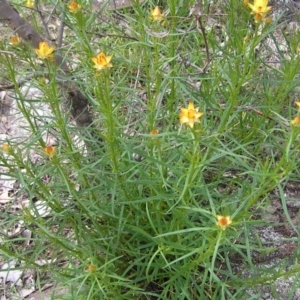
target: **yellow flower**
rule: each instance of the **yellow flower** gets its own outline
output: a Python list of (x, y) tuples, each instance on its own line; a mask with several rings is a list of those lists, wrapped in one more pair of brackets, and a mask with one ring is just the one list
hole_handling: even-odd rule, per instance
[(186, 123), (192, 128), (194, 127), (194, 123), (200, 123), (199, 119), (203, 114), (203, 112), (198, 112), (199, 108), (194, 108), (194, 103), (189, 101), (188, 108), (181, 108), (181, 111), (179, 115), (181, 124), (185, 124)]
[(31, 8), (34, 7), (34, 1), (32, 0), (27, 0), (25, 4), (25, 5), (27, 8)]
[(299, 112), (300, 110), (300, 101), (296, 101), (295, 103), (298, 108)]
[(164, 18), (164, 16), (161, 11), (159, 7), (157, 6), (152, 10), (151, 11), (151, 18), (155, 21), (162, 21)]
[(231, 216), (226, 216), (216, 215), (217, 220), (216, 225), (217, 225), (223, 230), (225, 230), (231, 223), (232, 225), (232, 221), (230, 217)]
[(44, 150), (46, 154), (50, 157), (53, 157), (56, 153), (56, 147), (54, 146), (47, 146), (43, 148), (45, 149)]
[(96, 266), (92, 264), (90, 266), (89, 264), (88, 271), (92, 273), (96, 271)]
[(70, 12), (72, 13), (76, 13), (81, 9), (81, 5), (79, 4), (75, 1), (71, 1), (68, 6)]
[(20, 37), (16, 35), (12, 35), (14, 36), (11, 36), (10, 41), (11, 44), (14, 45), (18, 45), (21, 41)]
[(258, 23), (263, 21), (263, 15), (259, 13), (255, 13), (254, 16), (255, 22)]
[(12, 150), (11, 146), (9, 145), (10, 144), (4, 143), (1, 145), (3, 152), (8, 153), (10, 153)]
[(104, 52), (100, 52), (96, 57), (92, 57), (91, 59), (94, 63), (96, 65), (92, 66), (99, 71), (104, 69), (109, 68), (113, 66), (110, 62), (112, 58), (112, 56), (106, 56)]
[(244, 3), (251, 8), (252, 11), (251, 14), (254, 14), (254, 18), (256, 22), (261, 22), (269, 11), (271, 10), (271, 6), (267, 6), (268, 4), (268, 0), (254, 0), (254, 2), (252, 5), (248, 0), (244, 0)]
[(154, 129), (150, 131), (150, 134), (152, 135), (156, 135), (160, 132), (159, 131), (158, 129)]
[(254, 0), (254, 3), (252, 4), (248, 2), (250, 1), (245, 1), (247, 6), (248, 5), (251, 9), (253, 14), (258, 13), (262, 14), (266, 14), (271, 10), (271, 6), (267, 6), (268, 4), (268, 0)]
[(41, 60), (50, 59), (48, 60), (53, 60), (53, 52), (55, 49), (54, 45), (49, 47), (49, 44), (46, 42), (41, 41), (40, 43), (39, 41), (39, 48), (34, 50), (36, 53)]
[(300, 126), (300, 116), (297, 116), (291, 121), (292, 125), (297, 126), (297, 127)]
[(270, 24), (272, 22), (272, 18), (270, 17), (266, 17), (262, 14), (258, 13), (256, 13), (254, 17), (256, 23), (262, 22), (263, 20), (266, 24)]
[(243, 41), (246, 42), (249, 40), (250, 40), (250, 36), (248, 33), (245, 37), (244, 35)]

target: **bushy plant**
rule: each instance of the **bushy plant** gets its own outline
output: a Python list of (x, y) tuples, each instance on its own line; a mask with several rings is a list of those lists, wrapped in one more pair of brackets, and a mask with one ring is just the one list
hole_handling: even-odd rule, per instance
[[(35, 50), (15, 36), (10, 42), (2, 42), (0, 64), (14, 86), (16, 104), (27, 122), (22, 129), (28, 136), (5, 138), (0, 162), (5, 174), (19, 183), (14, 196), (15, 201), (26, 198), (29, 202), (12, 215), (10, 205), (3, 213), (3, 226), (8, 227), (18, 221), (32, 233), (29, 246), (23, 244), (28, 238), (3, 236), (1, 250), (4, 259), (16, 258), (24, 269), (37, 269), (39, 287), (46, 282), (56, 282), (58, 290), (66, 287), (70, 290), (64, 299), (250, 299), (246, 289), (283, 276), (296, 274), (300, 270), (296, 263), (285, 275), (285, 261), (272, 271), (257, 268), (253, 253), (266, 253), (254, 228), (270, 225), (263, 212), (270, 203), (271, 196), (277, 191), (287, 217), (296, 234), (299, 228), (291, 222), (286, 209), (284, 193), (286, 182), (299, 182), (299, 108), (297, 84), (300, 61), (298, 45), (300, 41), (299, 33), (285, 36), (279, 43), (275, 36), (281, 24), (281, 17), (276, 15), (270, 20), (271, 12), (264, 0), (251, 3), (234, 0), (212, 3), (169, 0), (161, 3), (132, 1), (133, 5), (117, 11), (102, 9), (93, 12), (92, 2), (49, 1), (29, 9), (19, 1), (13, 2), (40, 34), (44, 29), (39, 14), (55, 29), (58, 19), (66, 25), (61, 46), (44, 39)], [(70, 87), (80, 91), (83, 96), (72, 99), (87, 99), (92, 121), (85, 125), (75, 123), (81, 112), (75, 114), (69, 99)], [(33, 74), (27, 82), (42, 95), (40, 99), (28, 99), (18, 82), (29, 74)], [(267, 39), (272, 40), (279, 57), (278, 66), (267, 62), (273, 52), (265, 46)], [(69, 68), (69, 72), (63, 72), (55, 57), (59, 54)], [(37, 102), (46, 104), (52, 114), (46, 115), (36, 108)], [(284, 54), (280, 43), (288, 47)], [(253, 271), (247, 278), (245, 270)]]

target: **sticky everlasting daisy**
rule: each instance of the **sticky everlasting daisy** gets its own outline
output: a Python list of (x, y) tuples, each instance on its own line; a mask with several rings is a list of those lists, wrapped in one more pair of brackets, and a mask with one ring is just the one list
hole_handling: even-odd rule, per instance
[[(300, 117), (299, 115), (295, 117), (291, 122), (292, 125), (299, 127), (300, 125)], [(300, 111), (300, 101), (295, 101), (295, 105), (298, 107), (298, 111)]]
[(152, 135), (156, 135), (160, 132), (159, 131), (158, 129), (154, 129), (150, 131), (150, 134)]
[(44, 149), (45, 153), (50, 157), (53, 157), (56, 153), (56, 147), (54, 146), (46, 146)]
[(157, 6), (150, 12), (151, 14), (151, 18), (155, 21), (162, 21), (164, 17), (164, 16), (159, 7)]
[(244, 3), (252, 10), (251, 14), (254, 14), (254, 18), (256, 22), (260, 22), (263, 21), (267, 13), (271, 10), (271, 6), (268, 6), (268, 0), (254, 0), (254, 2), (253, 4), (249, 3), (249, 0), (245, 0)]
[(88, 271), (92, 273), (96, 271), (96, 266), (92, 264), (90, 266), (89, 264)]
[(53, 60), (53, 52), (55, 49), (55, 47), (54, 46), (50, 46), (50, 48), (48, 43), (44, 41), (45, 42), (41, 41), (43, 42), (39, 42), (39, 48), (34, 50), (36, 53), (41, 60), (47, 60), (45, 59)]
[(27, 8), (31, 8), (34, 7), (34, 1), (30, 0), (27, 0), (25, 4), (25, 5)]
[(3, 151), (3, 152), (8, 153), (10, 153), (12, 150), (11, 146), (9, 144), (5, 143), (4, 142), (1, 146), (1, 147)]
[(226, 216), (216, 215), (217, 220), (216, 225), (217, 225), (223, 230), (225, 230), (231, 223), (232, 225), (232, 221), (230, 217), (231, 216)]
[(300, 110), (300, 101), (296, 101), (295, 104), (298, 108), (299, 112)]
[(297, 116), (291, 121), (292, 125), (297, 126), (297, 127), (300, 126), (300, 116)]
[(12, 37), (11, 35), (10, 42), (11, 44), (16, 46), (17, 45), (21, 42), (21, 40), (19, 36), (15, 35), (13, 35)]
[(203, 114), (203, 112), (199, 112), (199, 108), (194, 108), (194, 103), (189, 101), (188, 108), (181, 108), (181, 111), (179, 115), (181, 125), (182, 124), (186, 124), (190, 126), (192, 128), (194, 127), (194, 123), (200, 123), (199, 119)]
[(81, 5), (79, 4), (75, 1), (71, 1), (68, 6), (69, 11), (72, 13), (76, 13), (81, 9)]
[(93, 61), (94, 65), (93, 67), (98, 71), (108, 68), (112, 67), (113, 65), (111, 63), (112, 56), (106, 56), (104, 52), (100, 52), (96, 57), (92, 57), (91, 60)]

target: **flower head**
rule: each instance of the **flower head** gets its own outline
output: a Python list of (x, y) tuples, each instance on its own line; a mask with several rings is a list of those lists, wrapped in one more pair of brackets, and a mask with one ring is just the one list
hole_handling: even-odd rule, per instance
[(198, 112), (199, 108), (194, 108), (194, 103), (189, 101), (188, 108), (181, 108), (181, 111), (179, 115), (181, 124), (185, 124), (186, 123), (192, 128), (194, 127), (194, 123), (200, 123), (199, 119), (203, 114), (203, 112)]
[(96, 271), (96, 266), (92, 264), (90, 266), (89, 264), (88, 271), (92, 273)]
[(300, 110), (300, 101), (296, 101), (295, 104), (298, 108), (299, 112)]
[(243, 39), (244, 43), (250, 40), (250, 35), (248, 34), (246, 35), (245, 35)]
[(216, 225), (217, 225), (223, 230), (225, 230), (231, 223), (232, 225), (232, 218), (231, 220), (230, 216), (226, 216), (216, 215), (217, 220)]
[(96, 57), (92, 57), (91, 59), (94, 63), (94, 65), (93, 67), (99, 71), (104, 69), (109, 68), (113, 66), (110, 62), (111, 62), (112, 56), (106, 56), (104, 52), (100, 52)]
[(254, 15), (254, 19), (256, 23), (259, 23), (263, 21), (263, 15), (259, 13), (255, 13)]
[(53, 52), (55, 49), (54, 45), (49, 47), (49, 45), (46, 41), (42, 41), (40, 42), (39, 43), (39, 47), (38, 49), (34, 49), (36, 53), (41, 60), (47, 60), (45, 59), (53, 60)]
[(164, 19), (164, 15), (163, 14), (158, 6), (157, 6), (152, 10), (151, 11), (151, 18), (155, 21), (162, 21)]
[(1, 146), (3, 152), (8, 153), (10, 153), (12, 150), (11, 146), (9, 144), (5, 143), (4, 142)]
[(268, 0), (254, 0), (254, 2), (253, 4), (249, 3), (249, 0), (244, 0), (244, 3), (248, 6), (249, 6), (252, 11), (251, 14), (255, 14), (254, 15), (255, 22), (259, 22), (263, 21), (266, 15), (271, 9), (272, 8), (271, 6), (267, 6), (268, 4)]
[(152, 135), (156, 135), (160, 132), (159, 131), (158, 129), (154, 129), (150, 131), (150, 134)]
[(16, 46), (17, 45), (21, 42), (21, 40), (19, 36), (17, 35), (13, 35), (12, 37), (11, 35), (10, 42), (11, 44)]
[(81, 5), (76, 2), (77, 1), (72, 0), (69, 4), (68, 7), (70, 12), (72, 13), (76, 13), (81, 9)]
[(51, 158), (52, 157), (56, 154), (56, 147), (54, 146), (46, 146), (45, 148), (44, 146), (44, 150), (47, 155)]
[(271, 9), (271, 7), (266, 5), (268, 5), (268, 0), (254, 0), (254, 3), (252, 4), (248, 2), (250, 1), (245, 1), (245, 4), (249, 6), (251, 9), (253, 14), (257, 13), (264, 14), (268, 13)]
[(27, 0), (25, 4), (25, 5), (27, 8), (31, 8), (34, 7), (34, 1), (32, 0)]
[(300, 126), (300, 116), (297, 116), (291, 121), (292, 125), (297, 126), (297, 127)]

